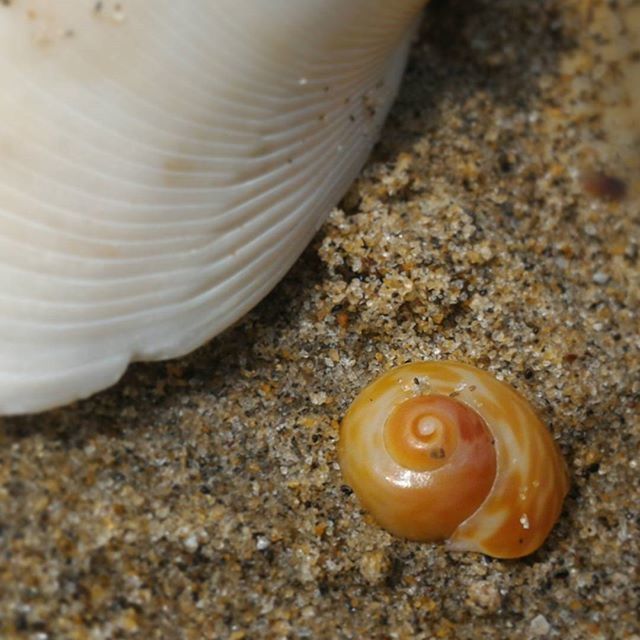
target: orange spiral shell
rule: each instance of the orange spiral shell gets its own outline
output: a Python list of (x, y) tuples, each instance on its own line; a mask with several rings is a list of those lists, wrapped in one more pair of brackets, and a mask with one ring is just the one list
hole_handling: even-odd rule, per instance
[(446, 540), (450, 549), (476, 551), (502, 558), (520, 557), (535, 551), (544, 541), (559, 516), (568, 485), (566, 468), (554, 440), (529, 403), (511, 387), (483, 371), (468, 365), (446, 361), (407, 364), (391, 370), (366, 387), (352, 404), (341, 426), (339, 458), (343, 474), (363, 505), (385, 529), (398, 536), (421, 541)]

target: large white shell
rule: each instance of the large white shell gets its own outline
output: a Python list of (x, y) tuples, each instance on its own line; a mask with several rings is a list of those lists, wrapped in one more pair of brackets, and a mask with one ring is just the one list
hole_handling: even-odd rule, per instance
[(0, 414), (41, 410), (82, 397), (116, 382), (130, 361), (175, 357), (188, 352), (231, 324), (262, 298), (286, 272), (358, 172), (370, 150), (396, 90), (406, 57), (409, 36), (423, 0), (130, 0), (94, 3), (75, 0), (15, 0), (0, 7)]

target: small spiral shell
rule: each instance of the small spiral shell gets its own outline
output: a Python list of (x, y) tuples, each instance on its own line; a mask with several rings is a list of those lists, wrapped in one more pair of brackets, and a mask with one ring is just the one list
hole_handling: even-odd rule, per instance
[(341, 426), (339, 458), (344, 477), (364, 506), (384, 528), (396, 535), (419, 541), (446, 540), (450, 549), (481, 552), (498, 558), (514, 558), (532, 553), (543, 543), (559, 516), (568, 485), (566, 468), (554, 440), (529, 403), (511, 387), (483, 371), (468, 365), (445, 361), (406, 364), (387, 372), (364, 389), (350, 407)]

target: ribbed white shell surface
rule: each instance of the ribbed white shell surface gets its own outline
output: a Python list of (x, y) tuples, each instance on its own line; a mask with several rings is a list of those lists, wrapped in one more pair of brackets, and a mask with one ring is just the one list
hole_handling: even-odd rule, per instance
[(0, 7), (0, 414), (38, 411), (83, 397), (116, 382), (130, 361), (175, 357), (188, 352), (231, 324), (259, 301), (286, 272), (363, 165), (396, 92), (421, 0), (126, 0), (117, 3), (74, 0), (15, 0)]

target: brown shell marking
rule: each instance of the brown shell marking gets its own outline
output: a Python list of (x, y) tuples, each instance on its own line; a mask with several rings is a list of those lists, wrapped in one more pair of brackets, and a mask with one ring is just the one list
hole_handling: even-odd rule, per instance
[(416, 540), (446, 540), (450, 549), (476, 551), (500, 558), (520, 557), (531, 553), (542, 544), (559, 516), (568, 485), (566, 469), (555, 442), (529, 403), (512, 388), (486, 372), (465, 364), (444, 361), (413, 363), (389, 371), (364, 389), (352, 405), (342, 423), (338, 458), (344, 475), (362, 503), (385, 528), (396, 535)]

